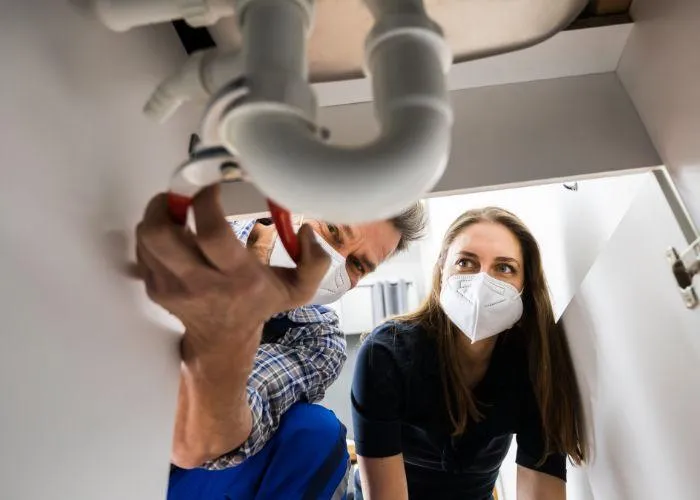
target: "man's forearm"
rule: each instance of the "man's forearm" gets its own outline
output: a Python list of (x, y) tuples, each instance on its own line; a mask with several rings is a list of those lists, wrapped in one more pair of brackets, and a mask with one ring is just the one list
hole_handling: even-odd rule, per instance
[(250, 434), (252, 421), (247, 401), (247, 382), (254, 362), (262, 327), (258, 327), (245, 332), (237, 332), (233, 338), (214, 343), (198, 341), (202, 336), (183, 336), (180, 382), (172, 459), (175, 464), (184, 468), (196, 467), (209, 460), (214, 459), (240, 446)]

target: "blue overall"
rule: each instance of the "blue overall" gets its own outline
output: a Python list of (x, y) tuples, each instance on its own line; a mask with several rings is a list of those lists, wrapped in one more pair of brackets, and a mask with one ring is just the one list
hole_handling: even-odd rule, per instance
[[(349, 465), (349, 457), (346, 445), (346, 429), (331, 411), (319, 405), (302, 402), (297, 402), (282, 417), (277, 431), (260, 452), (248, 458), (238, 466), (222, 470), (191, 469), (186, 471), (172, 465), (167, 500), (341, 500), (345, 499), (345, 483)], [(275, 341), (267, 330), (263, 341)], [(286, 325), (274, 325), (282, 328)]]

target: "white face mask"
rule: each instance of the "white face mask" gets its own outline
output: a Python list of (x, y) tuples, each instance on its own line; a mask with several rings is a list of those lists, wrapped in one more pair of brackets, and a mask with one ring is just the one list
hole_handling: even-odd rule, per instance
[[(314, 232), (317, 241), (331, 258), (331, 262), (329, 268), (321, 282), (319, 288), (309, 304), (316, 304), (321, 305), (331, 303), (341, 298), (351, 287), (351, 282), (346, 267), (346, 259), (340, 254), (316, 232)], [(277, 237), (274, 243), (270, 257), (269, 265), (278, 267), (295, 268), (296, 264), (287, 253), (279, 237)]]
[(443, 284), (440, 299), (442, 309), (452, 322), (473, 342), (494, 336), (512, 327), (522, 317), (523, 309), (521, 294), (516, 288), (505, 282), (496, 279), (485, 273), (476, 274), (458, 274), (450, 276)]

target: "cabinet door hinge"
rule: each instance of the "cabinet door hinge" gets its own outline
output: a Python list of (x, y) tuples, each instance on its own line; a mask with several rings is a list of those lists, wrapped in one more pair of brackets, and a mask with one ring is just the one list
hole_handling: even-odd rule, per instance
[(679, 253), (674, 247), (670, 248), (666, 253), (670, 265), (682, 298), (687, 308), (692, 309), (698, 306), (699, 303), (698, 294), (693, 284), (693, 280), (696, 275), (700, 275), (700, 238), (698, 238), (684, 251)]

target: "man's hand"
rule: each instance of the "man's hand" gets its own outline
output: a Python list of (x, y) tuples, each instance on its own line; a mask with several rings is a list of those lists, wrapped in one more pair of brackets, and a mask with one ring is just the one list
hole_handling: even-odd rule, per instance
[(241, 245), (226, 221), (218, 199), (218, 187), (206, 189), (195, 198), (193, 205), (197, 234), (174, 223), (168, 213), (165, 195), (159, 195), (152, 199), (137, 230), (137, 258), (149, 297), (181, 320), (190, 335), (196, 336), (198, 340), (217, 343), (222, 337), (235, 335), (237, 331), (251, 331), (273, 315), (305, 304), (314, 294), (329, 265), (329, 257), (317, 243), (309, 226), (300, 230), (301, 259), (296, 269), (271, 268), (260, 263), (253, 254)]
[(137, 260), (150, 298), (180, 319), (186, 328), (182, 344), (181, 380), (175, 426), (172, 462), (181, 467), (195, 467), (240, 446), (248, 437), (253, 424), (247, 401), (246, 384), (253, 365), (264, 321), (274, 314), (305, 304), (314, 294), (329, 265), (329, 257), (316, 242), (310, 227), (302, 227), (299, 235), (301, 258), (296, 269), (271, 268), (262, 264), (254, 255), (241, 245), (226, 221), (218, 200), (218, 188), (210, 188), (203, 191), (193, 202), (197, 234), (174, 223), (168, 213), (165, 194), (152, 199), (137, 230)]

